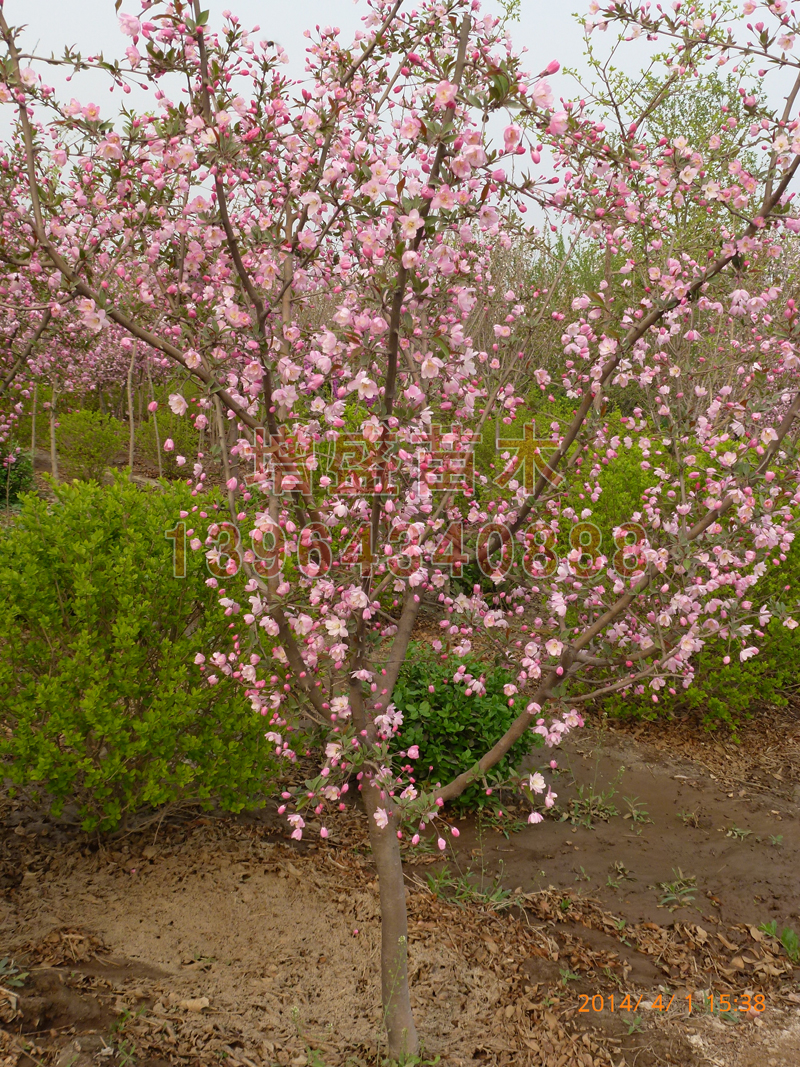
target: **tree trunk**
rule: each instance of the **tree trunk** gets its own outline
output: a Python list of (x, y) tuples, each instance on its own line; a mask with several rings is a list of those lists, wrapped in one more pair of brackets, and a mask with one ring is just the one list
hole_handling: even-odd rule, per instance
[[(161, 450), (161, 444), (156, 413), (155, 410), (152, 415), (156, 445), (156, 450), (159, 479), (163, 477), (163, 468)], [(151, 401), (155, 402), (155, 396), (149, 360), (147, 361), (147, 373), (150, 390)]]
[(34, 382), (32, 414), (31, 443), (31, 463), (35, 465), (36, 447), (36, 422), (38, 391), (38, 382)]
[(51, 468), (51, 475), (57, 484), (59, 480), (58, 463), (55, 426), (56, 418), (55, 414), (57, 393), (55, 387), (52, 392), (50, 411), (50, 436)]
[[(220, 444), (223, 478), (226, 483), (232, 478), (228, 448), (227, 431), (224, 423), (222, 402), (215, 394), (214, 401), (217, 428)], [(228, 487), (227, 492), (229, 508), (232, 520), (236, 521), (237, 510), (235, 504), (235, 492)]]
[(408, 940), (406, 894), (400, 849), (395, 820), (391, 819), (383, 830), (376, 823), (374, 813), (381, 803), (379, 790), (366, 785), (363, 794), (369, 825), (370, 841), (379, 879), (382, 942), (381, 949), (381, 976), (383, 1015), (387, 1031), (389, 1056), (395, 1059), (417, 1054), (419, 1050), (418, 1037), (410, 1003), (408, 976)]
[(230, 457), (229, 466), (229, 476), (235, 478), (240, 482), (240, 464), (238, 455), (238, 451), (234, 454), (231, 450), (236, 444), (239, 434), (235, 420), (230, 420), (228, 424), (227, 441), (228, 449), (228, 453)]
[(133, 400), (133, 373), (136, 356), (136, 343), (134, 342), (132, 355), (128, 370), (127, 383), (128, 414), (129, 418), (129, 441), (128, 454), (129, 480), (133, 480), (134, 451), (135, 443), (135, 424)]

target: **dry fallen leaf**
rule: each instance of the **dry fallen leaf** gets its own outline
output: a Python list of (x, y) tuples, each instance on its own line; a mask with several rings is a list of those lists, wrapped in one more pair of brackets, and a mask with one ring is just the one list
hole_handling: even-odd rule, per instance
[(0, 986), (0, 1021), (7, 1023), (11, 1022), (20, 1014), (18, 1010), (18, 997), (12, 992)]
[(178, 1007), (184, 1010), (195, 1012), (199, 1012), (210, 1006), (210, 1000), (206, 997), (199, 998), (191, 998), (180, 1001)]

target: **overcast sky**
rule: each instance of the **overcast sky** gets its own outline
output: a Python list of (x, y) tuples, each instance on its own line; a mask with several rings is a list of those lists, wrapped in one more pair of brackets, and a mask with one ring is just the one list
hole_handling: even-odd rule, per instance
[[(39, 55), (62, 54), (65, 44), (75, 45), (84, 56), (104, 52), (107, 57), (122, 57), (129, 40), (120, 33), (113, 0), (4, 0), (4, 13), (10, 24), (27, 26), (22, 42), (24, 48)], [(246, 28), (260, 27), (264, 37), (277, 40), (287, 52), (291, 62), (287, 72), (293, 77), (303, 77), (307, 43), (302, 32), (317, 25), (339, 25), (344, 40), (350, 41), (368, 7), (363, 0), (236, 0), (203, 0), (203, 6), (210, 9), (209, 23), (214, 29), (221, 26), (221, 13), (228, 7), (238, 15)], [(587, 14), (588, 0), (521, 0), (521, 18), (510, 26), (517, 51), (528, 50), (523, 61), (524, 68), (536, 74), (554, 60), (585, 73), (583, 24), (569, 12), (577, 10), (583, 19)], [(62, 71), (38, 65), (47, 83), (55, 85), (59, 95), (99, 104), (104, 117), (112, 119), (122, 97), (118, 90), (109, 98), (107, 77), (95, 71), (80, 75), (72, 85), (67, 85)], [(617, 55), (624, 69), (631, 75), (645, 65), (647, 52), (654, 48), (642, 40), (622, 46)], [(779, 105), (793, 79), (791, 72), (772, 78), (767, 90), (773, 105)], [(573, 82), (559, 75), (550, 79), (556, 97), (574, 98), (580, 95)], [(597, 55), (604, 56), (617, 32), (592, 38)], [(124, 102), (138, 110), (149, 106), (150, 95), (141, 92), (126, 97)], [(0, 136), (7, 135), (12, 118), (10, 109), (0, 109)], [(121, 11), (139, 15), (139, 0), (123, 0)], [(485, 0), (482, 10), (499, 12), (498, 0)], [(415, 0), (407, 0), (407, 5), (413, 7)]]
[[(5, 0), (4, 8), (7, 20), (13, 24), (28, 24), (26, 40), (32, 43), (39, 42), (41, 50), (59, 52), (65, 43), (76, 43), (85, 54), (103, 51), (120, 53), (125, 43), (118, 30), (113, 0)], [(366, 3), (344, 0), (203, 0), (203, 8), (210, 8), (210, 25), (219, 25), (221, 12), (226, 9), (233, 11), (247, 27), (259, 25), (266, 35), (280, 42), (292, 58), (293, 73), (302, 73), (305, 44), (303, 31), (316, 25), (338, 25), (348, 38), (366, 12)], [(589, 0), (564, 4), (561, 0), (522, 0), (522, 17), (514, 27), (515, 42), (528, 47), (533, 61), (530, 66), (540, 70), (553, 58), (575, 64), (581, 57), (582, 33), (569, 12), (577, 8), (585, 13)], [(123, 0), (122, 11), (138, 14), (138, 3)], [(490, 2), (484, 4), (484, 10), (497, 10), (497, 5)]]
[[(109, 56), (121, 56), (130, 40), (120, 34), (112, 0), (5, 0), (4, 11), (9, 24), (28, 26), (23, 39), (24, 47), (41, 55), (62, 54), (65, 44), (75, 45), (84, 56), (101, 52)], [(302, 32), (317, 25), (339, 25), (344, 39), (350, 40), (367, 9), (364, 1), (335, 0), (203, 0), (203, 7), (210, 9), (210, 26), (219, 27), (224, 9), (232, 10), (247, 28), (258, 25), (266, 36), (281, 43), (290, 57), (289, 74), (299, 77), (303, 74), (307, 42)], [(578, 0), (565, 5), (562, 0), (522, 0), (522, 17), (511, 27), (516, 48), (528, 47), (525, 67), (534, 72), (542, 70), (553, 58), (565, 65), (578, 66), (582, 63), (583, 31), (570, 14), (570, 9), (579, 8), (584, 15), (589, 0)], [(106, 81), (86, 75), (70, 92), (86, 102), (88, 91), (107, 93)], [(45, 72), (45, 80), (62, 90), (66, 85), (52, 68)], [(139, 3), (123, 1), (121, 11), (139, 14)], [(489, 0), (483, 10), (497, 11), (497, 4)], [(96, 101), (107, 115), (108, 106), (101, 96)]]

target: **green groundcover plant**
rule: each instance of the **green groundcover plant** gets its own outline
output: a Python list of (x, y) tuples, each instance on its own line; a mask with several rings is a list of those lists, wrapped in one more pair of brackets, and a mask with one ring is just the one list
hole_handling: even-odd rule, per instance
[[(471, 766), (503, 736), (516, 715), (513, 697), (516, 688), (511, 672), (492, 667), (471, 657), (462, 657), (457, 665), (447, 656), (445, 662), (431, 650), (415, 643), (411, 649), (394, 690), (394, 703), (403, 715), (403, 724), (397, 740), (405, 750), (416, 745), (419, 751), (416, 770), (420, 776), (434, 783), (447, 781), (461, 768)], [(463, 808), (480, 808), (493, 805), (494, 788), (517, 768), (533, 747), (544, 743), (539, 735), (528, 731), (486, 776), (487, 786), (482, 781), (471, 786), (457, 799), (456, 806)]]
[(33, 468), (30, 457), (13, 438), (0, 446), (0, 508), (15, 504), (21, 494), (29, 490), (33, 483)]
[(255, 803), (269, 785), (273, 764), (260, 715), (254, 713), (235, 680), (221, 672), (217, 686), (204, 685), (193, 661), (196, 649), (219, 647), (218, 625), (209, 622), (205, 612), (214, 598), (202, 559), (187, 558), (185, 578), (174, 577), (172, 544), (164, 535), (191, 497), (183, 485), (145, 492), (118, 477), (109, 488), (82, 482), (57, 487), (54, 505), (28, 494), (15, 524), (3, 532), (0, 547), (0, 773), (15, 786), (36, 785), (59, 812), (67, 800), (75, 800), (84, 828), (110, 830), (138, 810), (182, 799), (215, 802), (228, 811)]
[(95, 411), (81, 409), (60, 416), (56, 436), (58, 448), (70, 472), (82, 480), (101, 481), (106, 469), (112, 465), (125, 447), (127, 430), (123, 423), (110, 415)]

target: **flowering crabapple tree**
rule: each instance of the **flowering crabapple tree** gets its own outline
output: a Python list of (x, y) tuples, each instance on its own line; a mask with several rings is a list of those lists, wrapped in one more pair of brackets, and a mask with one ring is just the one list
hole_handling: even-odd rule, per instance
[[(708, 73), (756, 52), (764, 73), (798, 68), (791, 51), (796, 25), (778, 2), (746, 34), (704, 6), (594, 5), (589, 29), (660, 42), (662, 74), (648, 99), (617, 98), (613, 85), (557, 102), (550, 81), (559, 66), (527, 73), (502, 23), (468, 0), (405, 6), (402, 0), (370, 0), (358, 38), (347, 47), (334, 26), (309, 34), (306, 78), (293, 84), (281, 72), (282, 50), (230, 16), (213, 32), (199, 3), (176, 0), (119, 17), (129, 42), (123, 62), (65, 53), (70, 68), (100, 67), (123, 94), (135, 83), (152, 92), (153, 108), (108, 119), (94, 102), (60, 101), (4, 14), (1, 100), (16, 112), (15, 132), (1, 156), (2, 263), (22, 279), (17, 315), (31, 302), (91, 333), (119, 329), (166, 359), (208, 399), (194, 416), (178, 388), (169, 405), (202, 428), (216, 421), (231, 518), (203, 512), (208, 457), (199, 454), (192, 473), (198, 508), (183, 516), (192, 548), (206, 553), (229, 633), (229, 653), (195, 659), (209, 686), (223, 673), (239, 678), (278, 752), (292, 763), (297, 725), (312, 720), (322, 738), (318, 775), (282, 795), (293, 837), (320, 832), (355, 783), (362, 798), (381, 887), (383, 1005), (391, 1055), (418, 1050), (407, 977), (407, 921), (400, 841), (433, 823), (445, 848), (444, 805), (483, 776), (532, 730), (552, 745), (581, 721), (580, 706), (607, 693), (690, 685), (693, 655), (712, 634), (747, 659), (773, 614), (795, 626), (787, 604), (758, 604), (757, 579), (786, 556), (799, 499), (795, 417), (799, 409), (796, 303), (785, 295), (784, 250), (800, 226), (790, 201), (800, 148), (794, 89), (777, 115), (743, 85), (746, 129), (724, 111), (703, 143), (649, 133), (669, 87), (700, 85)], [(493, 747), (449, 782), (424, 784), (392, 698), (422, 607), (440, 618), (438, 650), (480, 715), (482, 682), (458, 663), (471, 648), (499, 657), (516, 675), (506, 694), (518, 717)], [(488, 307), (497, 308), (493, 252), (532, 241), (543, 220), (568, 236), (570, 251), (549, 286), (505, 291), (485, 350), (474, 345)], [(605, 547), (592, 517), (610, 471), (633, 456), (648, 482), (637, 509), (617, 522)], [(596, 248), (605, 267), (591, 289), (562, 307), (559, 285), (578, 247)], [(475, 464), (473, 444), (495, 422), (504, 466), (495, 482)], [(515, 776), (538, 822), (556, 797), (538, 772)], [(545, 321), (562, 325), (558, 348), (542, 354), (536, 346)], [(530, 394), (537, 396), (537, 424), (513, 427)], [(557, 395), (574, 408), (571, 418), (547, 418)]]

